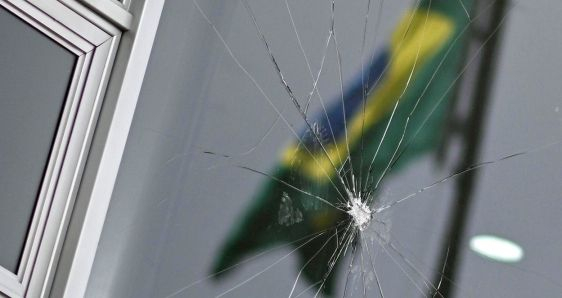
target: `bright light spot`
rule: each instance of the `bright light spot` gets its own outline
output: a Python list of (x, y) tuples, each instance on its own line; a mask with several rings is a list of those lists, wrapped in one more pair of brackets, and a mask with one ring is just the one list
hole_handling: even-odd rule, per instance
[(519, 262), (523, 257), (523, 249), (518, 244), (506, 239), (491, 235), (477, 235), (472, 238), (470, 242), (470, 248), (480, 255), (493, 260), (501, 262)]

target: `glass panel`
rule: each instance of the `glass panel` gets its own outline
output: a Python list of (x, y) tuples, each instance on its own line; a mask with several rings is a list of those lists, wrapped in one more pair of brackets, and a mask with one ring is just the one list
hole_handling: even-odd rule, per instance
[(209, 1), (167, 1), (89, 284), (87, 297), (322, 297), (515, 297), (558, 297), (562, 291), (561, 175), (562, 161), (562, 83), (561, 1), (545, 0), (521, 3), (483, 0), (383, 1)]
[(28, 229), (57, 127), (76, 57), (17, 17), (0, 6), (0, 36), (2, 41), (0, 45), (0, 108), (0, 266), (13, 272), (17, 270)]

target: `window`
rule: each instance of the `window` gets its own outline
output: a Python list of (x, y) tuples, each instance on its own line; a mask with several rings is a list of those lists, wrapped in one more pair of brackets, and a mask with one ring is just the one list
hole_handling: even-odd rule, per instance
[[(88, 204), (90, 197), (81, 185), (95, 185), (95, 181), (84, 181), (84, 173), (97, 172), (101, 162), (89, 162), (94, 145), (103, 152), (109, 133), (99, 127), (100, 114), (108, 117), (105, 128), (126, 134), (128, 127), (123, 112), (132, 113), (135, 104), (134, 85), (129, 91), (131, 100), (123, 101), (123, 92), (106, 92), (110, 83), (114, 91), (122, 87), (129, 62), (140, 56), (132, 50), (134, 44), (146, 66), (147, 55), (142, 54), (151, 48), (150, 32), (146, 46), (138, 45), (134, 34), (130, 34), (121, 42), (123, 35), (133, 24), (133, 16), (127, 9), (134, 6), (129, 1), (49, 0), (0, 0), (0, 87), (2, 91), (0, 101), (0, 297), (48, 297), (53, 283), (65, 290), (67, 280), (74, 278), (70, 273), (60, 273), (72, 261), (77, 249), (68, 247), (68, 239), (73, 239), (67, 232), (72, 231), (74, 222), (80, 222), (92, 209), (99, 210), (99, 204)], [(135, 78), (141, 82), (145, 66), (137, 61)], [(155, 28), (159, 19), (149, 18), (148, 26), (142, 28)], [(112, 148), (115, 165), (119, 164), (119, 149)], [(117, 128), (111, 119), (118, 113), (122, 118)], [(122, 54), (116, 59), (117, 47), (124, 43)], [(145, 1), (136, 1), (137, 9), (143, 10)], [(115, 61), (123, 61), (119, 67), (113, 68)], [(87, 236), (95, 241), (96, 237), (94, 233)], [(78, 200), (79, 194), (83, 194), (84, 200)], [(145, 21), (133, 25), (139, 27)], [(75, 205), (83, 201), (81, 208)], [(94, 245), (87, 248), (96, 251)], [(103, 223), (103, 214), (98, 219)]]

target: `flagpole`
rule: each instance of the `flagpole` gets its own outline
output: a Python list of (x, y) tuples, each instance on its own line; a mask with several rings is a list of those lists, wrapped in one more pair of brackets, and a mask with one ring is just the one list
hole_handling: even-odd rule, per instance
[[(498, 0), (490, 7), (486, 5), (489, 1), (475, 1), (471, 15), (486, 14), (471, 26), (471, 34), (467, 43), (468, 50), (465, 56), (466, 63), (474, 55), (478, 48), (483, 47), (479, 58), (463, 76), (458, 88), (456, 104), (467, 100), (471, 103), (464, 116), (450, 117), (450, 121), (455, 121), (449, 127), (457, 131), (447, 131), (445, 143), (457, 133), (462, 142), (461, 158), (457, 164), (457, 170), (465, 169), (478, 162), (483, 130), (490, 103), (489, 99), (496, 68), (496, 59), (500, 43), (503, 22), (508, 4), (508, 0)], [(466, 173), (458, 178), (455, 185), (455, 197), (450, 208), (448, 222), (442, 241), (440, 254), (438, 258), (438, 270), (433, 279), (434, 285), (439, 288), (440, 297), (455, 297), (455, 288), (454, 283), (462, 265), (462, 251), (473, 198), (473, 193), (478, 170)], [(434, 297), (433, 292), (429, 295)], [(461, 105), (456, 105), (458, 109)]]

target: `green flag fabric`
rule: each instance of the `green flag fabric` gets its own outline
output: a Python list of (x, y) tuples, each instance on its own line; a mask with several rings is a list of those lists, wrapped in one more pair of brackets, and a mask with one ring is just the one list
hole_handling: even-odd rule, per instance
[[(346, 89), (343, 97), (308, 124), (301, 137), (283, 152), (279, 166), (268, 173), (247, 169), (270, 177), (257, 194), (251, 205), (230, 233), (211, 270), (219, 279), (232, 271), (227, 269), (254, 254), (283, 243), (291, 243), (298, 258), (303, 277), (327, 297), (334, 293), (334, 283), (340, 258), (363, 228), (358, 220), (363, 205), (371, 207), (376, 199), (376, 190), (387, 174), (405, 165), (415, 157), (438, 148), (452, 87), (459, 72), (465, 30), (469, 23), (465, 9), (472, 1), (461, 1), (424, 0), (415, 8), (405, 14), (393, 33), (387, 47), (374, 57), (364, 73), (357, 76), (355, 81)], [(360, 203), (354, 204), (354, 197)]]

